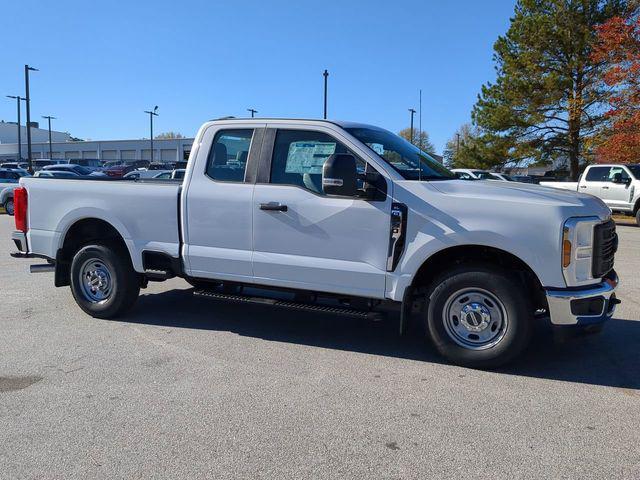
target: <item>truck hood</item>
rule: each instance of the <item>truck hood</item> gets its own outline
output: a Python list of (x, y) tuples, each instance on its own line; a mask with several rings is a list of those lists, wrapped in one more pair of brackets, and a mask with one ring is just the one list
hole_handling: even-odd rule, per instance
[[(575, 208), (580, 210), (584, 209), (581, 215), (595, 215), (605, 218), (610, 215), (610, 210), (601, 200), (591, 195), (560, 189), (516, 182), (452, 180), (448, 181), (429, 182), (428, 186), (449, 197), (457, 197), (467, 200), (475, 199), (495, 202), (546, 206), (567, 207), (572, 210)], [(414, 182), (402, 182), (404, 187), (418, 194), (413, 185), (409, 188), (408, 183), (412, 183), (419, 188), (424, 187), (426, 183)]]

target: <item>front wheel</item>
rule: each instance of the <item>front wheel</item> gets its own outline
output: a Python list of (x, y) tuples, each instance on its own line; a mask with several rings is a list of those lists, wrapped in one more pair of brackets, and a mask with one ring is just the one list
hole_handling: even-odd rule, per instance
[(533, 317), (529, 299), (525, 294), (524, 285), (515, 277), (500, 269), (482, 266), (461, 266), (444, 273), (440, 278), (435, 281), (430, 290), (427, 318), (427, 330), (438, 351), (444, 356), (456, 364), (473, 368), (493, 368), (509, 362), (521, 353), (527, 346), (531, 337)]
[(128, 252), (124, 249), (109, 245), (96, 244), (85, 246), (78, 251), (73, 258), (71, 268), (71, 288), (74, 298), (81, 309), (90, 315), (97, 318), (110, 319), (119, 316), (132, 307), (139, 294), (140, 284), (138, 277), (131, 264)]
[(14, 214), (14, 204), (13, 199), (9, 199), (5, 202), (4, 207), (4, 208), (7, 214), (11, 216), (15, 215)]
[(639, 227), (640, 225), (640, 207), (636, 212), (635, 217), (636, 223)]

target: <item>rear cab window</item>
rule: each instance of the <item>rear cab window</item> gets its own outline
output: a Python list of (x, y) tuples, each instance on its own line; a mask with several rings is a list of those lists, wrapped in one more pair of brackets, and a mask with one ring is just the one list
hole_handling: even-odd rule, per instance
[(217, 132), (215, 136), (208, 156), (206, 170), (206, 175), (212, 179), (217, 181), (228, 182), (244, 182), (247, 162), (253, 136), (254, 129), (225, 129)]
[(609, 174), (612, 167), (599, 167), (591, 167), (588, 171), (586, 177), (586, 181), (604, 182), (609, 181)]

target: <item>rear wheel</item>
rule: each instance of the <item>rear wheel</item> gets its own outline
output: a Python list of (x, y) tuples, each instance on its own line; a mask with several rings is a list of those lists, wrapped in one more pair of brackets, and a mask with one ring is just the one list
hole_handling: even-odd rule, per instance
[(4, 207), (4, 208), (7, 214), (11, 216), (15, 215), (14, 214), (14, 204), (13, 199), (9, 199), (5, 202)]
[(78, 251), (73, 258), (71, 268), (71, 288), (74, 298), (81, 309), (93, 317), (107, 319), (114, 318), (122, 314), (132, 307), (139, 294), (140, 284), (138, 277), (131, 264), (128, 252), (113, 245), (94, 244), (85, 246)]
[(448, 271), (433, 283), (429, 296), (429, 304), (426, 323), (428, 332), (438, 351), (454, 363), (474, 368), (493, 368), (511, 361), (525, 349), (531, 337), (533, 317), (529, 299), (525, 294), (524, 287), (517, 278), (500, 269), (482, 266), (462, 266)]

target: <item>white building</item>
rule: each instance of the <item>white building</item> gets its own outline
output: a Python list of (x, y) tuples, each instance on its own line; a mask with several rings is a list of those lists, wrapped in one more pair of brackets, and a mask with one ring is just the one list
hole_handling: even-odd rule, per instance
[[(187, 160), (194, 138), (166, 139), (153, 139), (153, 156), (151, 155), (149, 139), (119, 140), (73, 141), (69, 133), (52, 131), (51, 158), (61, 160), (82, 159), (106, 161), (121, 161), (126, 162), (140, 160), (147, 160), (173, 162)], [(18, 131), (16, 123), (0, 121), (0, 161), (17, 161), (19, 149), (17, 141)], [(31, 130), (32, 140), (32, 159), (49, 158), (48, 130), (32, 126)], [(22, 158), (26, 160), (27, 156), (26, 126), (21, 127)], [(33, 121), (31, 125), (38, 125)]]
[[(52, 142), (52, 158), (65, 160), (78, 159), (87, 159), (105, 161), (116, 161), (129, 162), (137, 160), (151, 160), (149, 139), (137, 139), (134, 140), (69, 141), (61, 142)], [(193, 138), (182, 138), (180, 139), (154, 139), (153, 145), (154, 149), (153, 161), (175, 162), (187, 159), (193, 142)], [(18, 154), (18, 143), (6, 144), (2, 143), (0, 147), (0, 161), (16, 161)], [(32, 142), (32, 159), (49, 158), (49, 142)], [(27, 148), (25, 143), (22, 147), (22, 155), (25, 160), (27, 156)]]
[[(10, 143), (11, 144), (17, 144), (18, 134), (18, 130), (17, 123), (13, 122), (5, 122), (4, 120), (0, 120), (0, 144)], [(32, 142), (48, 142), (48, 129), (39, 128), (38, 122), (31, 122), (32, 126), (31, 130)], [(66, 132), (62, 132), (51, 130), (52, 141), (63, 142), (70, 140), (71, 138), (70, 134)], [(27, 134), (25, 125), (21, 125), (20, 129), (21, 133), (21, 142), (26, 150)]]

